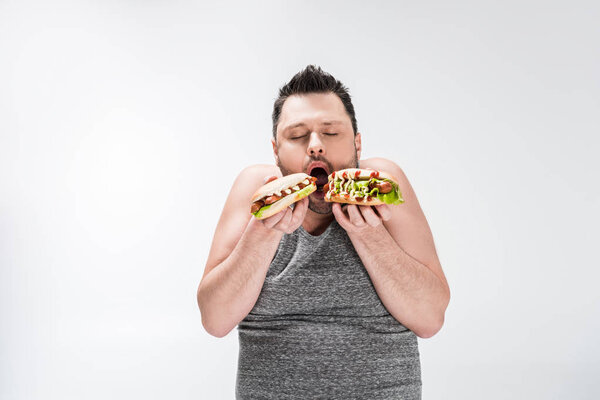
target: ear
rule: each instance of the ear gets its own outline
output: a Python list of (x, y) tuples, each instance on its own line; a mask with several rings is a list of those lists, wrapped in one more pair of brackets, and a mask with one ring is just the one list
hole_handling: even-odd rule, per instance
[(357, 154), (357, 159), (360, 160), (361, 158), (361, 152), (362, 148), (361, 143), (361, 136), (360, 132), (357, 132), (357, 133), (354, 140), (355, 140), (355, 146)]
[(274, 156), (276, 163), (277, 165), (278, 163), (278, 152), (277, 145), (274, 139), (275, 138), (271, 138), (271, 141), (273, 149)]

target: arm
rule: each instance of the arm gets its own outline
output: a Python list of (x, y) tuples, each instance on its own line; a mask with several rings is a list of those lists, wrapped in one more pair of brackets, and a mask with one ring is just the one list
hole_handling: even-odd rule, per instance
[(308, 207), (308, 199), (306, 198), (297, 203), (293, 210), (289, 208), (265, 219), (259, 220), (251, 216), (249, 212), (252, 196), (256, 189), (266, 182), (262, 179), (267, 175), (270, 181), (282, 175), (276, 166), (260, 165), (246, 168), (239, 174), (230, 191), (216, 229), (203, 276), (197, 291), (197, 300), (205, 330), (210, 334), (217, 337), (224, 337), (251, 311), (259, 296), (271, 261), (284, 233), (291, 233), (301, 224)]
[(254, 218), (252, 218), (230, 256), (218, 265), (208, 274), (203, 279), (199, 287), (197, 297), (203, 324), (207, 332), (218, 337), (223, 337), (230, 331), (250, 312), (257, 300), (263, 285), (270, 264), (283, 233), (264, 227), (262, 223)]
[(446, 285), (426, 266), (412, 257), (401, 248), (397, 244), (383, 225), (367, 228), (364, 235), (349, 233), (350, 238), (366, 269), (381, 300), (392, 316), (420, 337), (425, 338), (431, 337), (441, 329), (444, 321), (444, 314), (449, 301), (449, 291)]
[(366, 167), (388, 172), (397, 178), (405, 203), (393, 206), (381, 205), (372, 207), (351, 205), (345, 206), (348, 216), (342, 210), (339, 204), (333, 204), (333, 212), (341, 226), (345, 228), (374, 285), (378, 295), (388, 311), (401, 323), (423, 338), (431, 337), (441, 329), (444, 321), (444, 315), (450, 299), (450, 290), (436, 253), (433, 238), (427, 222), (413, 189), (403, 171), (393, 162), (380, 158), (366, 160), (360, 164)]

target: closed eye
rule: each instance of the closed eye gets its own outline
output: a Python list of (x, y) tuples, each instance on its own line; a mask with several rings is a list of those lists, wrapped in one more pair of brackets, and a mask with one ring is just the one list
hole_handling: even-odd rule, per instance
[[(303, 136), (292, 137), (289, 139), (294, 140), (300, 139), (305, 137), (307, 135), (301, 135)], [(336, 133), (328, 133), (324, 132), (325, 135), (330, 136), (335, 136), (338, 134)]]

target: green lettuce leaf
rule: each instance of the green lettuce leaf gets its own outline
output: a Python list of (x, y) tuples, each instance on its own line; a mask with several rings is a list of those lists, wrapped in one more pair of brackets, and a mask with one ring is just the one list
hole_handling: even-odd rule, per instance
[[(255, 217), (260, 218), (266, 210), (268, 210), (272, 205), (272, 204), (261, 207), (256, 213), (252, 213)], [(312, 186), (314, 185), (309, 185), (299, 191), (298, 191), (293, 194), (304, 194), (310, 192)]]
[[(397, 205), (405, 202), (400, 192), (399, 187), (396, 183), (388, 179), (380, 179), (372, 178), (368, 180), (364, 180), (354, 181), (354, 190), (366, 193), (367, 195), (372, 197), (376, 197), (383, 202), (387, 204)], [(393, 189), (390, 193), (384, 194), (379, 193), (379, 189), (375, 188), (369, 191), (368, 192), (369, 183), (372, 181), (380, 182), (385, 181), (392, 183)], [(340, 193), (341, 188), (340, 181), (335, 181), (334, 185), (336, 189), (335, 193)], [(368, 188), (365, 192), (364, 188)]]
[(401, 197), (401, 193), (397, 187), (395, 187), (390, 193), (384, 194), (378, 194), (378, 196), (377, 197), (385, 203), (394, 205), (404, 203), (404, 199)]

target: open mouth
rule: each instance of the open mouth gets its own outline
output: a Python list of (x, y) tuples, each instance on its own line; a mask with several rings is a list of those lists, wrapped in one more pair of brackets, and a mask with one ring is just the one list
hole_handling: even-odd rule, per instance
[(322, 191), (324, 185), (327, 184), (328, 180), (328, 175), (325, 169), (324, 169), (320, 167), (316, 167), (311, 170), (310, 175), (317, 178), (316, 182), (317, 188), (318, 191)]

